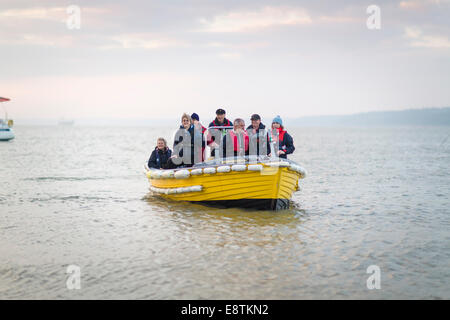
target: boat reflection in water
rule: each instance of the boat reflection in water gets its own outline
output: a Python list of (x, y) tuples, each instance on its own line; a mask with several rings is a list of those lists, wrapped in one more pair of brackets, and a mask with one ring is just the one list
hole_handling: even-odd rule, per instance
[(183, 168), (172, 170), (159, 170), (146, 168), (146, 175), (150, 182), (150, 191), (164, 198), (176, 201), (186, 201), (222, 207), (235, 207), (265, 210), (275, 210), (288, 209), (290, 205), (290, 200), (294, 192), (299, 190), (299, 179), (305, 178), (306, 172), (302, 167), (290, 160), (266, 157), (235, 157), (218, 160), (213, 160), (198, 164), (190, 168)]

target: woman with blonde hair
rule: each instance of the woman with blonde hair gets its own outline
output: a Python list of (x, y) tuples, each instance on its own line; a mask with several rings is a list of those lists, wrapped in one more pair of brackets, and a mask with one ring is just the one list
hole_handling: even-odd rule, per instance
[[(176, 162), (180, 162), (180, 165), (184, 165), (188, 167), (192, 166), (196, 163), (202, 162), (202, 150), (205, 146), (205, 142), (203, 137), (202, 130), (197, 129), (194, 125), (190, 114), (184, 113), (181, 118), (181, 125), (175, 136), (174, 145), (174, 150), (176, 154), (171, 158), (177, 158), (178, 156), (184, 160), (182, 161), (174, 161)], [(185, 159), (183, 156), (183, 150), (190, 147), (190, 152), (191, 154), (190, 159)], [(178, 145), (182, 142), (182, 146)]]
[(159, 169), (164, 168), (167, 166), (168, 161), (172, 154), (172, 151), (167, 147), (167, 143), (165, 139), (161, 137), (157, 139), (157, 145), (152, 153), (148, 162), (148, 167), (151, 168), (155, 168)]

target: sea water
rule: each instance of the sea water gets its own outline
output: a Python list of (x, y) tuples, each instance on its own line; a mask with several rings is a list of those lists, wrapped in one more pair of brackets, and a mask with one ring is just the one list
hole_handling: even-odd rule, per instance
[(289, 157), (307, 169), (308, 175), (301, 183), (301, 191), (294, 194), (291, 210), (275, 212), (212, 208), (200, 205), (167, 201), (151, 195), (143, 167), (155, 146), (157, 137), (162, 136), (170, 140), (176, 128), (124, 127), (62, 127), (16, 126), (16, 140), (0, 143), (0, 299), (308, 299), (312, 298), (353, 299), (450, 299), (450, 127), (354, 128), (287, 128), (294, 139), (296, 151)]

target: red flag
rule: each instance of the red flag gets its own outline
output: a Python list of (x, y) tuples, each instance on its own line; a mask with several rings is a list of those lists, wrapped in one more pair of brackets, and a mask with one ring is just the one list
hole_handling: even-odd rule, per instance
[(4, 102), (9, 101), (11, 100), (8, 98), (0, 97), (0, 102)]

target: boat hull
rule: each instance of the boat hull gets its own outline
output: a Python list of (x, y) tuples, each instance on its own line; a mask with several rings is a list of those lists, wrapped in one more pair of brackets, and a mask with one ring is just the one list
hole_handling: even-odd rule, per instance
[(239, 208), (261, 210), (275, 210), (273, 211), (289, 209), (290, 205), (290, 199), (239, 199), (237, 200), (228, 200), (206, 201), (202, 201), (196, 202), (203, 204), (219, 208)]
[[(147, 175), (151, 185), (150, 189), (162, 197), (177, 201), (186, 201), (221, 207), (237, 207), (264, 210), (277, 210), (288, 209), (292, 194), (298, 190), (298, 180), (304, 176), (304, 172), (297, 170), (286, 162), (284, 167), (272, 164), (257, 164), (261, 170), (254, 171), (249, 169), (248, 165), (240, 165), (240, 171), (233, 171), (234, 166), (221, 166), (213, 168), (214, 173), (204, 173), (212, 168), (204, 169), (200, 175), (192, 175), (194, 169), (184, 169), (184, 172), (188, 172), (186, 177), (178, 179), (172, 176), (160, 177), (162, 171), (168, 174), (167, 170), (157, 170), (157, 174), (148, 171)], [(219, 169), (229, 167), (229, 172), (219, 172)]]
[(6, 131), (1, 130), (0, 133), (0, 141), (7, 141), (11, 140), (15, 138), (14, 131), (13, 133), (12, 129), (8, 129), (7, 131), (5, 130)]

